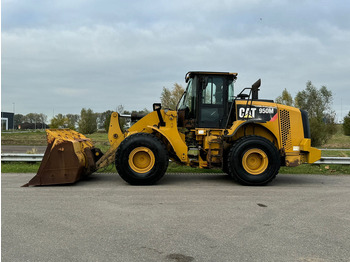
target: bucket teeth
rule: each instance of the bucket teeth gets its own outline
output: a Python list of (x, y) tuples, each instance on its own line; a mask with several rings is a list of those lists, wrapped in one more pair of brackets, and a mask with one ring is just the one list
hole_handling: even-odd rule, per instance
[(90, 139), (87, 138), (83, 135), (75, 131), (67, 129), (53, 129), (49, 130), (46, 130), (48, 144), (42, 162), (36, 175), (26, 184), (24, 186), (46, 185), (69, 184), (74, 183), (91, 174), (96, 170), (95, 149)]

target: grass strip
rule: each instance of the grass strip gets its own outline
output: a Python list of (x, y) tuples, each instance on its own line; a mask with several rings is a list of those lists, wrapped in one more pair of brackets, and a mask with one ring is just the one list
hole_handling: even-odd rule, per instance
[(40, 164), (40, 162), (37, 163), (33, 162), (2, 162), (1, 165), (1, 173), (35, 173), (38, 171)]

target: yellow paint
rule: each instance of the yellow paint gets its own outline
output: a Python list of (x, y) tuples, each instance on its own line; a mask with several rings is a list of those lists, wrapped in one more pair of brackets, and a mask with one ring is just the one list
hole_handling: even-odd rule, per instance
[(124, 140), (125, 136), (120, 127), (119, 120), (119, 114), (115, 112), (113, 112), (111, 116), (108, 134), (108, 139), (111, 146), (111, 147), (116, 148), (118, 147), (120, 143)]
[(131, 151), (128, 162), (131, 169), (138, 173), (146, 173), (150, 171), (154, 166), (155, 162), (155, 157), (152, 151), (149, 149), (145, 147), (137, 147)]
[(254, 175), (258, 175), (264, 172), (266, 169), (268, 165), (268, 158), (266, 154), (263, 150), (257, 148), (253, 148), (244, 153), (242, 160), (242, 165), (245, 170), (250, 174)]
[[(278, 116), (275, 120), (259, 123), (260, 122), (249, 123), (249, 120), (241, 120), (235, 121), (229, 130), (227, 136), (233, 141), (238, 139), (241, 137), (249, 135), (255, 135), (267, 138), (269, 140), (274, 143), (278, 150), (282, 150), (286, 156), (286, 165), (306, 162), (307, 163), (312, 163), (320, 159), (321, 155), (321, 151), (315, 148), (311, 147), (311, 140), (304, 137), (304, 131), (301, 113), (299, 109), (292, 107), (269, 102), (257, 101), (253, 101), (252, 106), (258, 106), (277, 107)], [(236, 113), (237, 111), (237, 105), (246, 105), (247, 101), (241, 100), (236, 101)], [(300, 151), (295, 149), (300, 148)]]
[[(185, 142), (185, 135), (178, 130), (177, 125), (177, 112), (160, 110), (165, 126), (159, 126), (159, 119), (156, 111), (150, 113), (141, 119), (132, 126), (124, 133), (120, 129), (118, 116), (117, 112), (112, 114), (108, 138), (112, 148), (117, 149), (120, 143), (128, 136), (141, 132), (157, 134), (167, 145), (168, 150), (173, 150), (182, 163), (189, 165), (197, 165), (201, 168), (205, 168), (209, 167), (209, 161), (213, 163), (221, 163), (220, 149), (223, 145), (219, 138), (224, 138), (226, 148), (237, 139), (244, 136), (254, 135), (264, 137), (273, 143), (280, 152), (285, 155), (286, 165), (290, 165), (300, 164), (304, 162), (311, 163), (320, 159), (320, 150), (314, 148), (310, 146), (310, 139), (305, 139), (304, 134), (301, 114), (299, 109), (270, 102), (257, 101), (253, 101), (252, 106), (260, 106), (275, 107), (278, 115), (271, 120), (266, 122), (250, 122), (249, 120), (236, 120), (228, 130), (221, 129), (199, 128), (191, 130), (202, 149), (201, 150), (211, 151), (212, 159), (203, 159), (198, 154), (198, 160), (194, 160), (190, 161), (188, 157), (188, 147)], [(262, 152), (257, 150), (248, 154), (245, 159), (245, 167), (252, 173), (261, 173), (266, 167), (268, 161)], [(246, 101), (237, 100), (236, 105), (246, 105)], [(261, 158), (259, 166), (256, 168), (252, 162), (258, 163)]]
[(317, 161), (321, 158), (321, 150), (317, 149), (318, 148), (311, 147), (311, 140), (306, 138), (301, 141), (300, 146), (301, 153), (305, 155), (306, 157), (305, 162), (308, 163), (313, 163)]
[[(280, 137), (281, 145), (285, 150), (285, 152), (293, 152), (293, 146), (299, 146), (301, 142), (304, 138), (304, 133), (301, 113), (299, 109), (292, 107), (283, 105), (279, 105), (278, 109), (279, 111), (279, 123), (281, 127)], [(289, 117), (289, 122), (288, 120)]]
[(59, 147), (61, 143), (66, 142), (70, 142), (72, 143), (75, 154), (78, 159), (81, 166), (87, 167), (90, 165), (89, 164), (86, 157), (84, 151), (86, 147), (90, 149), (94, 146), (93, 145), (92, 141), (84, 136), (84, 135), (73, 130), (67, 129), (48, 129), (46, 130), (47, 138), (47, 142), (52, 144), (51, 150), (55, 149), (53, 148)]
[[(148, 131), (154, 131), (161, 134), (169, 142), (180, 161), (185, 163), (189, 163), (187, 152), (188, 152), (188, 148), (185, 142), (184, 135), (180, 135), (180, 133), (177, 128), (177, 111), (167, 111), (161, 110), (162, 116), (166, 126), (157, 126), (159, 121), (158, 119), (157, 112), (152, 112), (140, 120), (134, 125), (129, 129), (132, 130), (146, 126)], [(133, 127), (137, 124), (140, 124), (136, 127)], [(149, 116), (149, 119), (145, 119), (145, 118)], [(153, 126), (152, 123), (156, 123)], [(142, 121), (142, 123), (138, 122)]]
[(158, 126), (159, 123), (159, 119), (156, 111), (151, 112), (131, 126), (124, 134), (119, 125), (118, 114), (114, 112), (112, 115), (111, 120), (108, 136), (111, 147), (118, 148), (120, 144), (125, 138), (129, 136), (140, 132), (151, 133), (157, 133), (163, 136), (169, 143), (173, 147), (174, 151), (180, 160), (181, 162), (188, 163), (187, 149), (187, 145), (185, 143), (185, 136), (178, 131), (177, 126), (177, 111), (167, 111), (161, 110), (162, 116), (166, 126)]

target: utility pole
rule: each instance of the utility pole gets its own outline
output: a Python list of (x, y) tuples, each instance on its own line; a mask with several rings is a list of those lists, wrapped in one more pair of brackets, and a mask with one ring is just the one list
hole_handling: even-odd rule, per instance
[(14, 132), (14, 128), (15, 116), (15, 102), (13, 102), (13, 130)]
[(341, 98), (341, 118), (340, 122), (342, 123), (343, 119), (343, 115), (342, 104), (342, 96)]

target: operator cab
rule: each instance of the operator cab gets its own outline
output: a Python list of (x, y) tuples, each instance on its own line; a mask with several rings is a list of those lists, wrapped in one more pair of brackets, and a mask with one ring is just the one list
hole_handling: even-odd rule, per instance
[(179, 102), (177, 109), (178, 113), (178, 126), (188, 128), (226, 128), (232, 103), (234, 103), (234, 82), (237, 77), (237, 73), (215, 72), (188, 72), (185, 77), (187, 88)]

